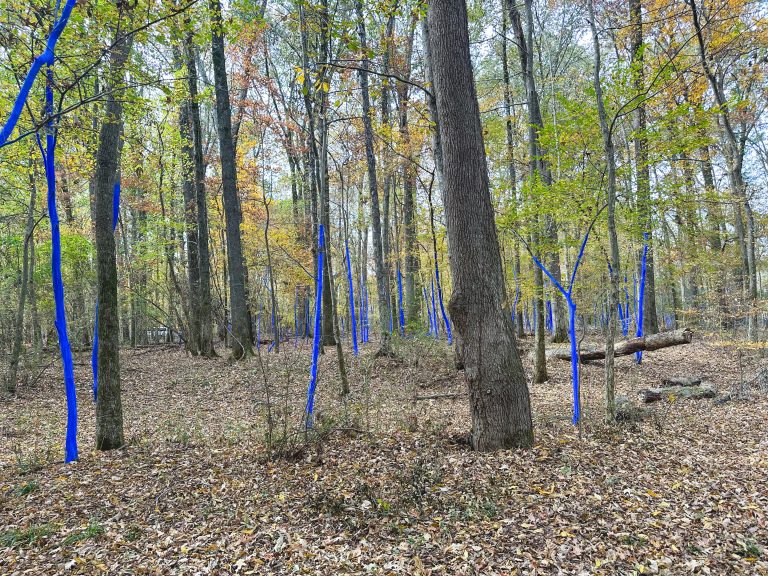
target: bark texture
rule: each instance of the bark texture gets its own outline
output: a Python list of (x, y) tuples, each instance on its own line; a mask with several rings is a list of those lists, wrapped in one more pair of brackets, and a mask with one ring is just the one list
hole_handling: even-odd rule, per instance
[(477, 99), (469, 50), (469, 41), (465, 0), (437, 0), (430, 3), (428, 13), (430, 51), (439, 129), (443, 150), (443, 192), (449, 244), (449, 257), (453, 279), (453, 292), (448, 307), (462, 343), (465, 372), (469, 387), (473, 447), (478, 450), (532, 446), (533, 440), (530, 400), (523, 368), (517, 351), (513, 327), (506, 301), (501, 259), (490, 194), (487, 168)]
[[(94, 179), (94, 221), (97, 262), (97, 287), (99, 307), (98, 322), (98, 393), (96, 407), (96, 449), (109, 450), (121, 447), (124, 443), (119, 358), (119, 316), (120, 312), (117, 294), (118, 281), (116, 262), (116, 246), (112, 223), (114, 186), (118, 173), (120, 158), (123, 104), (113, 90), (108, 90), (96, 157), (96, 169)], [(108, 86), (123, 84), (125, 64), (131, 51), (131, 40), (119, 33), (114, 46), (109, 72)]]
[[(651, 200), (649, 156), (648, 151), (646, 109), (643, 96), (635, 111), (634, 155), (636, 175), (637, 201), (642, 230), (652, 235), (653, 225)], [(645, 92), (642, 13), (640, 0), (628, 0), (631, 25), (631, 59), (634, 89), (638, 95)], [(655, 271), (653, 243), (651, 238), (649, 242), (646, 266), (646, 281), (644, 293), (643, 329), (644, 333), (651, 334), (658, 332), (658, 320), (656, 308)]]
[(225, 57), (223, 25), (220, 0), (211, 0), (209, 6), (212, 30), (212, 58), (216, 104), (216, 114), (218, 133), (224, 210), (226, 223), (226, 241), (230, 299), (230, 317), (232, 337), (232, 355), (236, 360), (252, 354), (251, 340), (250, 317), (247, 302), (247, 289), (240, 228), (242, 217), (237, 188), (235, 153), (232, 128), (231, 109)]

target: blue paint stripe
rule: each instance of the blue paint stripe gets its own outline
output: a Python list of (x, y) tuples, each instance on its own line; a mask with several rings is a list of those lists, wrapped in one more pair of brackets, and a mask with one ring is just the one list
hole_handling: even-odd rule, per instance
[(312, 360), (305, 413), (306, 419), (305, 421), (307, 430), (311, 428), (313, 424), (314, 399), (317, 380), (317, 368), (321, 330), (321, 321), (322, 309), (321, 305), (323, 286), (323, 277), (324, 251), (324, 226), (321, 224), (318, 231), (318, 249), (317, 284), (315, 302), (315, 312), (313, 341)]
[(349, 302), (351, 325), (351, 339), (352, 337), (354, 355), (358, 356), (357, 323), (355, 310), (354, 287), (349, 247), (348, 241), (345, 241), (345, 245), (347, 269), (347, 275), (349, 291)]

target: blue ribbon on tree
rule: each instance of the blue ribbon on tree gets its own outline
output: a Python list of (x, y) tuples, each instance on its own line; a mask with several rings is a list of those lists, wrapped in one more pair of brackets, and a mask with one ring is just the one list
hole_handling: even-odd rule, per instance
[(357, 323), (356, 318), (354, 292), (354, 287), (348, 241), (345, 241), (346, 260), (347, 268), (347, 275), (349, 291), (349, 302), (351, 326), (351, 337), (353, 344), (354, 355), (358, 356)]
[[(650, 235), (648, 232), (643, 233), (644, 243), (641, 264), (641, 274), (638, 299), (637, 308), (637, 326), (636, 337), (643, 337), (644, 303), (646, 275), (647, 255), (648, 251)], [(638, 364), (642, 363), (642, 351), (637, 351), (635, 357)]]
[[(98, 330), (99, 302), (97, 297), (95, 308), (94, 329), (93, 344), (91, 360), (91, 364), (93, 376), (93, 384), (92, 386), (94, 403), (97, 402), (98, 394), (98, 347), (99, 337)], [(112, 231), (115, 232), (119, 216), (120, 195), (121, 191), (119, 179), (115, 184), (113, 190), (113, 208)]]
[(403, 306), (403, 294), (402, 275), (399, 266), (397, 268), (398, 296), (399, 322), (400, 329), (401, 335), (405, 336), (405, 320)]
[(319, 354), (319, 348), (321, 332), (322, 299), (323, 283), (324, 245), (324, 226), (320, 224), (318, 232), (317, 276), (316, 283), (315, 312), (312, 357), (310, 376), (310, 380), (307, 395), (307, 400), (305, 412), (305, 423), (306, 429), (310, 429), (313, 424), (314, 399), (317, 380), (317, 366)]
[(442, 316), (445, 326), (448, 344), (452, 344), (452, 332), (449, 319), (448, 319), (443, 302), (442, 288), (441, 286), (440, 279), (439, 270), (437, 262), (435, 262), (435, 275), (440, 308)]

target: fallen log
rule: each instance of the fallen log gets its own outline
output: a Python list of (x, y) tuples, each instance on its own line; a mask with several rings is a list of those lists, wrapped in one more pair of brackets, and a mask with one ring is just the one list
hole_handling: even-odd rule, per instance
[[(640, 351), (652, 351), (677, 345), (688, 344), (691, 342), (693, 333), (689, 328), (660, 333), (621, 341), (616, 343), (614, 350), (614, 355), (619, 356), (630, 355)], [(582, 351), (579, 359), (583, 362), (605, 359), (605, 347), (599, 349)], [(554, 357), (563, 360), (571, 360), (570, 351), (559, 349), (554, 352)]]
[(695, 399), (693, 400), (713, 398), (717, 396), (717, 390), (710, 384), (704, 383), (697, 386), (671, 386), (667, 387), (643, 389), (638, 392), (638, 397), (642, 402), (646, 404), (655, 402), (671, 396), (687, 399)]

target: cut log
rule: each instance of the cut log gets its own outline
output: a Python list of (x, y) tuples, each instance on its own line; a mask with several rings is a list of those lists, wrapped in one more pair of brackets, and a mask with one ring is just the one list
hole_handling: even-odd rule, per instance
[(686, 387), (697, 386), (701, 384), (701, 378), (697, 377), (669, 377), (661, 380), (662, 386), (681, 386)]
[[(625, 340), (617, 343), (614, 352), (616, 356), (620, 356), (629, 355), (639, 351), (652, 351), (668, 347), (691, 343), (693, 332), (688, 328), (666, 332)], [(582, 351), (580, 357), (581, 362), (605, 359), (605, 348), (601, 349)], [(560, 349), (555, 352), (554, 357), (563, 360), (570, 360), (571, 356), (569, 351)]]
[(644, 403), (652, 403), (673, 396), (688, 399), (698, 399), (713, 398), (717, 396), (717, 391), (712, 385), (705, 383), (699, 386), (673, 386), (640, 390), (638, 394), (639, 399)]

